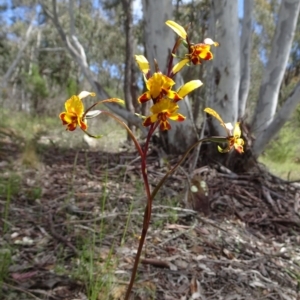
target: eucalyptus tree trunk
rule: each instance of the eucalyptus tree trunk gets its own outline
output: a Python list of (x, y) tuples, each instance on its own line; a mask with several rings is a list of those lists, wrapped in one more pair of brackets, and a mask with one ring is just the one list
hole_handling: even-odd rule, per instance
[[(122, 4), (125, 14), (125, 18), (124, 27), (126, 39), (126, 52), (125, 63), (124, 86), (124, 90), (125, 102), (127, 110), (134, 114), (135, 112), (132, 99), (132, 74), (133, 54), (134, 56), (133, 49), (134, 44), (133, 31), (133, 18), (132, 14), (133, 6), (133, 0), (122, 0)], [(133, 126), (129, 121), (128, 125), (131, 130), (133, 130)], [(129, 134), (127, 134), (127, 140), (131, 142), (131, 138)]]
[(241, 41), (240, 50), (240, 72), (241, 74), (239, 90), (239, 96), (238, 117), (240, 118), (244, 116), (250, 85), (250, 72), (251, 74), (250, 62), (252, 43), (252, 32), (253, 12), (254, 0), (248, 0), (244, 2), (244, 7), (242, 25)]
[[(177, 37), (174, 33), (165, 23), (168, 20), (173, 20), (173, 9), (172, 0), (167, 0), (163, 1), (159, 0), (143, 0), (142, 2), (143, 6), (145, 37), (146, 56), (152, 68), (152, 71), (155, 71), (153, 62), (156, 58), (160, 69), (164, 74), (166, 72), (171, 52)], [(184, 122), (171, 122), (172, 129), (162, 135), (164, 139), (168, 139), (164, 143), (168, 145), (168, 152), (177, 153), (183, 153), (192, 144), (196, 141), (197, 137), (194, 124), (192, 117), (191, 108), (187, 96), (185, 99), (178, 102), (180, 113), (187, 117)], [(179, 73), (174, 80), (178, 83), (177, 88), (184, 83)]]
[[(244, 0), (244, 15), (243, 17), (241, 39), (239, 35), (238, 10), (237, 9), (238, 0), (212, 0), (212, 24), (215, 34), (214, 39), (220, 43), (220, 47), (215, 50), (209, 98), (208, 105), (217, 111), (222, 117), (225, 122), (234, 122), (244, 115), (250, 84), (250, 54), (252, 50), (251, 33), (253, 10), (253, 0)], [(289, 118), (292, 112), (300, 101), (300, 88), (298, 84), (287, 98), (285, 102), (275, 116), (278, 104), (279, 92), (287, 65), (299, 14), (300, 4), (300, 0), (282, 0), (277, 18), (275, 33), (272, 42), (270, 54), (268, 58), (261, 85), (256, 108), (251, 126), (251, 130), (255, 135), (255, 140), (253, 144), (252, 151), (255, 157), (258, 157), (266, 147), (268, 143), (279, 131), (284, 124)], [(219, 133), (223, 134), (225, 131), (220, 132), (218, 122), (213, 123), (214, 134)]]
[[(280, 86), (282, 82), (288, 61), (289, 55), (291, 48), (299, 14), (300, 4), (300, 0), (282, 0), (279, 12), (278, 19), (271, 47), (271, 50), (260, 89), (257, 106), (255, 112), (252, 124), (252, 131), (256, 133), (256, 139), (253, 147), (253, 151), (256, 156), (259, 156), (270, 140), (270, 133), (273, 137), (278, 132), (284, 123), (280, 122), (273, 122), (278, 102)], [(290, 105), (289, 111), (296, 107), (298, 101), (288, 101), (280, 110), (286, 109), (284, 106)], [(280, 111), (277, 113), (287, 121), (290, 115), (283, 115)], [(296, 87), (293, 94), (299, 94), (299, 89)], [(272, 124), (272, 130), (268, 127)], [(294, 98), (292, 94), (289, 99)]]
[(3, 88), (6, 88), (7, 83), (12, 75), (21, 59), (24, 52), (31, 39), (32, 33), (36, 31), (34, 27), (34, 21), (35, 17), (34, 17), (29, 25), (25, 35), (24, 41), (22, 42), (18, 52), (14, 60), (11, 64), (9, 68), (5, 73), (3, 76), (1, 85), (2, 85)]
[[(212, 62), (213, 66), (210, 88), (211, 90), (210, 95), (207, 105), (217, 111), (222, 117), (225, 122), (234, 122), (237, 120), (238, 112), (238, 100), (240, 77), (240, 63), (239, 59), (240, 53), (239, 28), (238, 11), (238, 0), (220, 0), (218, 1), (212, 1), (212, 7), (211, 12), (213, 15), (215, 36), (214, 38), (221, 46), (215, 49), (214, 50), (214, 58)], [(224, 135), (224, 128), (221, 127), (218, 121), (213, 120), (214, 131), (210, 133)]]

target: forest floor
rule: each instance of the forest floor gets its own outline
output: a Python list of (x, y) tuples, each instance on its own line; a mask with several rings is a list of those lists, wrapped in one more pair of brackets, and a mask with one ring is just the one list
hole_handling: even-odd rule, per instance
[[(19, 145), (7, 136), (1, 140), (0, 155), (0, 300), (47, 299), (82, 300), (123, 299), (129, 280), (140, 235), (146, 201), (139, 171), (139, 161), (134, 151), (114, 153), (77, 149), (60, 148), (54, 144), (40, 145), (34, 149), (28, 148), (25, 160)], [(208, 200), (210, 205), (208, 209), (196, 199), (188, 196), (188, 185), (185, 169), (179, 169), (168, 181), (154, 202), (152, 219), (131, 299), (228, 299), (300, 299), (300, 183), (286, 181), (271, 175), (261, 166), (249, 173), (240, 175), (207, 166), (197, 170), (207, 183), (209, 190)], [(148, 173), (151, 186), (155, 186), (170, 165), (174, 165), (179, 158), (169, 158), (167, 164), (161, 163), (154, 150), (148, 159)]]

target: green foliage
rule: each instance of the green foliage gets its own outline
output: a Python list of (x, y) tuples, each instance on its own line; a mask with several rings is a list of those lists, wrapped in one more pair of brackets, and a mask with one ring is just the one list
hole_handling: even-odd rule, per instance
[(41, 76), (39, 70), (39, 66), (35, 64), (32, 65), (31, 73), (25, 75), (25, 79), (27, 86), (27, 91), (29, 91), (33, 97), (36, 97), (43, 98), (47, 97), (49, 93), (47, 87), (45, 79)]
[(299, 163), (300, 159), (299, 154), (300, 147), (297, 138), (300, 134), (300, 122), (293, 118), (292, 121), (285, 125), (280, 132), (277, 138), (273, 140), (265, 151), (264, 155), (259, 158), (259, 161), (266, 165), (270, 172), (284, 179), (293, 180), (299, 180), (300, 176), (300, 168)]
[(9, 274), (9, 267), (11, 263), (11, 252), (9, 248), (6, 248), (4, 247), (0, 249), (0, 295), (1, 299), (5, 299), (3, 298), (2, 297), (3, 290), (2, 287), (4, 281), (5, 281)]
[(17, 175), (12, 173), (8, 178), (2, 177), (0, 177), (0, 196), (4, 198), (9, 198), (15, 195), (17, 195), (20, 188), (21, 180), (20, 176)]
[[(2, 217), (4, 221), (3, 226), (3, 232), (6, 233), (8, 229), (8, 224), (6, 221), (8, 220), (10, 208), (11, 200), (13, 196), (18, 194), (20, 188), (20, 184), (21, 180), (20, 177), (14, 174), (12, 174), (7, 178), (0, 178), (0, 198), (4, 198), (5, 200), (4, 211), (3, 209)], [(1, 282), (1, 277), (0, 280)]]
[(49, 91), (48, 90), (46, 81), (41, 75), (39, 71), (39, 66), (33, 63), (30, 74), (25, 74), (26, 90), (30, 95), (30, 98), (32, 102), (33, 112), (34, 114), (38, 112), (38, 110), (42, 109), (41, 102), (43, 100), (49, 95)]
[(278, 137), (271, 142), (267, 150), (266, 151), (266, 155), (270, 160), (278, 162), (283, 163), (290, 159), (295, 155), (296, 151), (295, 146), (291, 146), (294, 144), (295, 140), (295, 129), (288, 125), (287, 123), (282, 129), (280, 132)]
[(78, 85), (75, 79), (70, 77), (67, 82), (67, 85), (66, 86), (68, 98), (69, 98), (73, 95), (77, 95), (79, 90), (78, 87)]

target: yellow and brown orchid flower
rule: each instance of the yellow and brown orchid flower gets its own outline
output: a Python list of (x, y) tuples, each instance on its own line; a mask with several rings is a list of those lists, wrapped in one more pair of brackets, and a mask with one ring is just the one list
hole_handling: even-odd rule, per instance
[(194, 80), (187, 83), (180, 87), (177, 92), (172, 90), (172, 88), (175, 84), (175, 81), (160, 72), (155, 72), (148, 80), (145, 75), (150, 73), (150, 66), (148, 60), (144, 56), (140, 55), (136, 55), (136, 60), (138, 64), (140, 69), (144, 75), (144, 79), (147, 87), (147, 91), (142, 94), (138, 99), (139, 102), (142, 103), (149, 101), (151, 99), (153, 100), (154, 104), (160, 101), (160, 99), (166, 98), (170, 99), (175, 102), (180, 100), (195, 89), (202, 85), (202, 82), (199, 80)]
[(227, 138), (228, 146), (224, 149), (219, 146), (218, 147), (219, 152), (224, 153), (228, 152), (229, 151), (234, 147), (237, 152), (242, 153), (244, 152), (243, 146), (245, 141), (241, 138), (241, 134), (240, 123), (238, 122), (237, 121), (234, 127), (231, 123), (225, 123), (216, 111), (210, 108), (205, 108), (204, 111), (209, 114), (215, 117), (221, 124), (226, 130), (227, 134)]
[(174, 121), (180, 122), (185, 120), (184, 116), (177, 112), (179, 108), (179, 105), (167, 98), (163, 98), (158, 102), (151, 107), (150, 110), (152, 114), (152, 115), (146, 118), (143, 123), (144, 126), (149, 126), (154, 123), (159, 121), (160, 125), (160, 130), (170, 130), (171, 126), (168, 120), (169, 119), (173, 120)]
[(193, 44), (189, 42), (188, 37), (186, 31), (182, 26), (175, 22), (170, 20), (165, 23), (167, 24), (174, 32), (178, 34), (181, 39), (186, 41), (188, 49), (188, 53), (173, 67), (172, 72), (174, 74), (178, 73), (186, 64), (192, 63), (195, 65), (201, 64), (203, 60), (209, 60), (213, 59), (213, 55), (210, 50), (211, 46), (218, 46), (219, 44), (211, 39), (210, 38), (206, 38), (203, 43)]
[(87, 128), (87, 124), (86, 120), (83, 119), (84, 111), (84, 106), (82, 102), (82, 99), (88, 96), (95, 96), (95, 93), (88, 92), (86, 91), (82, 91), (79, 95), (75, 95), (73, 96), (65, 102), (65, 106), (66, 112), (62, 112), (59, 116), (59, 117), (62, 121), (63, 125), (67, 125), (66, 130), (73, 131), (77, 128), (77, 124), (81, 129), (85, 131)]

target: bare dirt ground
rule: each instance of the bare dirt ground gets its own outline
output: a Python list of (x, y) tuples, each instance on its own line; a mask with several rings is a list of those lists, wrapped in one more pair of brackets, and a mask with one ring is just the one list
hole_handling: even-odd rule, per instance
[[(95, 299), (122, 299), (129, 280), (140, 233), (145, 202), (139, 169), (139, 162), (134, 152), (110, 153), (58, 148), (54, 146), (44, 146), (38, 150), (39, 167), (25, 167), (19, 164), (20, 152), (17, 145), (7, 141), (1, 144), (0, 159), (1, 182), (0, 215), (0, 256), (2, 272), (1, 299)], [(131, 299), (286, 299), (300, 299), (300, 183), (288, 183), (269, 174), (262, 168), (247, 174), (238, 175), (207, 167), (202, 170), (209, 189), (209, 209), (204, 211), (202, 203), (190, 203), (185, 199), (187, 182), (184, 170), (180, 170), (172, 176), (154, 202), (152, 221)], [(148, 172), (151, 184), (155, 185), (169, 166), (175, 164), (178, 158), (170, 158), (167, 165), (161, 166), (154, 152), (149, 158)]]

